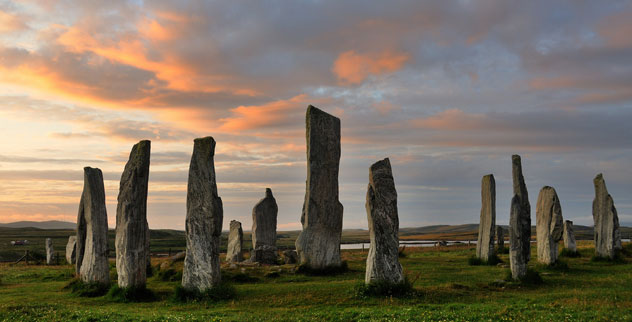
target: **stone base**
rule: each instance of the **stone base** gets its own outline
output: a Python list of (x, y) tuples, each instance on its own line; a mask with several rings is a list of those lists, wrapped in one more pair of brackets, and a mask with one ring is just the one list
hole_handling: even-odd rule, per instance
[(277, 248), (272, 246), (265, 245), (257, 248), (251, 251), (249, 262), (258, 262), (264, 264), (270, 264), (274, 265), (278, 264)]

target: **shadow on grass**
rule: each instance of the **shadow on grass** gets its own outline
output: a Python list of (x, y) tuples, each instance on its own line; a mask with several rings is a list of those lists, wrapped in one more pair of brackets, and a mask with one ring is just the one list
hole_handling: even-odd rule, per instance
[(256, 277), (243, 273), (240, 272), (238, 273), (222, 272), (222, 280), (229, 281), (233, 283), (238, 283), (242, 284), (249, 283), (256, 283), (260, 281), (260, 279)]
[(368, 284), (361, 284), (356, 286), (354, 290), (355, 296), (359, 298), (374, 297), (417, 297), (419, 294), (413, 287), (411, 282), (406, 277), (402, 282), (393, 284), (385, 281), (375, 281)]
[(577, 250), (573, 251), (566, 248), (564, 248), (559, 254), (560, 257), (574, 258), (578, 258), (581, 257), (581, 253), (578, 251)]
[(110, 289), (106, 296), (107, 299), (111, 301), (124, 303), (135, 302), (151, 302), (156, 300), (157, 298), (154, 292), (144, 286), (136, 287), (132, 287), (122, 288), (117, 285), (113, 285)]
[(99, 283), (86, 283), (77, 278), (72, 280), (61, 289), (65, 290), (69, 290), (71, 293), (81, 297), (97, 297), (105, 295), (108, 291), (111, 285)]
[(236, 296), (236, 289), (228, 283), (223, 282), (212, 288), (202, 292), (195, 290), (190, 290), (178, 285), (175, 289), (175, 291), (171, 301), (178, 303), (195, 302), (214, 302), (232, 299)]
[(518, 279), (513, 279), (511, 271), (512, 270), (508, 270), (505, 277), (505, 280), (508, 281), (507, 285), (524, 286), (536, 286), (544, 284), (543, 279), (537, 271), (531, 269), (527, 269), (526, 275)]
[(483, 265), (494, 266), (498, 264), (504, 262), (495, 254), (493, 254), (488, 261), (485, 261), (475, 256), (468, 258), (468, 264), (471, 266), (478, 266)]
[(549, 265), (540, 263), (536, 265), (536, 268), (540, 270), (551, 271), (562, 272), (566, 272), (570, 270), (568, 264), (564, 261), (558, 259), (555, 263)]
[(343, 261), (340, 266), (330, 266), (323, 268), (319, 269), (313, 268), (306, 264), (300, 265), (296, 271), (297, 274), (301, 274), (313, 276), (331, 276), (345, 273), (349, 271), (348, 263), (345, 261)]
[(624, 255), (620, 252), (616, 252), (614, 257), (612, 258), (608, 257), (604, 257), (596, 255), (595, 254), (592, 258), (591, 256), (590, 262), (594, 263), (598, 263), (619, 264), (624, 264), (626, 263)]

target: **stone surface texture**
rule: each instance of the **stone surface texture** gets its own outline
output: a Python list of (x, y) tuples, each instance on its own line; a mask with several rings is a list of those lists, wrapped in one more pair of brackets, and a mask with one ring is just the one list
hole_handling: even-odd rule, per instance
[(617, 250), (621, 248), (621, 240), (620, 236), (618, 215), (613, 200), (606, 187), (605, 181), (602, 174), (598, 174), (593, 180), (595, 192), (595, 198), (593, 202), (594, 235), (595, 249), (595, 255), (601, 257), (614, 258)]
[(496, 226), (496, 235), (497, 249), (501, 250), (502, 249), (504, 248), (504, 231), (502, 227), (500, 226)]
[(481, 209), (476, 254), (477, 257), (484, 261), (489, 261), (494, 254), (494, 244), (496, 209), (496, 201), (495, 180), (493, 174), (483, 176), (481, 186), (481, 200), (482, 204)]
[(549, 265), (554, 264), (558, 258), (558, 242), (562, 239), (564, 228), (561, 206), (558, 196), (554, 188), (545, 185), (541, 190), (538, 196), (536, 208), (536, 223), (537, 251), (538, 261), (544, 264)]
[(371, 165), (369, 171), (369, 182), (367, 190), (365, 208), (366, 208), (370, 238), (370, 246), (367, 259), (365, 278), (365, 284), (380, 282), (395, 284), (403, 282), (404, 278), (402, 267), (399, 262), (399, 239), (398, 235), (399, 227), (397, 200), (397, 194), (390, 164), (390, 160), (386, 158)]
[(298, 261), (298, 255), (296, 251), (294, 250), (285, 250), (283, 253), (283, 257), (285, 265), (286, 264), (296, 264)]
[(118, 284), (120, 288), (135, 287), (143, 287), (146, 283), (147, 262), (149, 254), (148, 242), (147, 199), (151, 145), (150, 141), (144, 140), (134, 145), (121, 177), (116, 220), (116, 265), (118, 277)]
[(565, 248), (572, 252), (577, 252), (576, 242), (574, 234), (573, 223), (572, 221), (568, 220), (566, 220), (564, 224), (564, 231), (563, 235), (564, 245)]
[(102, 172), (99, 168), (84, 167), (84, 185), (78, 212), (77, 225), (76, 250), (76, 260), (75, 264), (76, 272), (80, 280), (86, 283), (110, 284), (108, 253), (108, 223), (105, 196), (105, 191)]
[(54, 260), (55, 260), (54, 256), (54, 252), (53, 243), (51, 238), (46, 238), (45, 242), (46, 256), (46, 261), (47, 265), (50, 265), (54, 264)]
[(69, 236), (69, 238), (66, 247), (66, 260), (68, 264), (74, 265), (76, 261), (76, 240), (77, 240), (76, 236)]
[(187, 195), (186, 240), (187, 247), (182, 280), (182, 285), (185, 289), (203, 291), (214, 287), (221, 282), (220, 261), (220, 241), (223, 219), (223, 207), (222, 200), (218, 195), (214, 162), (214, 157), (216, 142), (212, 137), (194, 139), (194, 147), (189, 170)]
[(527, 271), (527, 264), (530, 259), (531, 220), (530, 215), (530, 205), (527, 190), (522, 172), (521, 159), (519, 155), (512, 155), (512, 169), (513, 189), (514, 195), (511, 202), (510, 223), (509, 227), (510, 249), (510, 265), (513, 279), (519, 279), (525, 276)]
[(243, 253), (242, 249), (243, 243), (243, 235), (242, 224), (237, 221), (233, 220), (230, 222), (229, 231), (227, 249), (227, 253), (226, 260), (229, 262), (239, 262), (243, 261)]
[(265, 197), (258, 202), (253, 209), (252, 214), (253, 223), (252, 228), (252, 239), (253, 251), (251, 255), (250, 261), (271, 264), (275, 264), (277, 260), (276, 237), (278, 206), (270, 188), (266, 188)]
[(307, 170), (306, 190), (301, 220), (303, 229), (296, 240), (296, 247), (301, 263), (314, 269), (341, 266), (340, 246), (343, 218), (343, 207), (339, 200), (339, 188), (338, 184), (339, 166), (341, 152), (340, 137), (340, 123), (339, 119), (311, 105), (307, 109), (306, 118)]

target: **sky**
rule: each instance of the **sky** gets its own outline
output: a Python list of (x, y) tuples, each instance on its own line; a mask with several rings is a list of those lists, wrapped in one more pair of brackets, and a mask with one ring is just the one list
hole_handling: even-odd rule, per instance
[(632, 221), (632, 1), (376, 1), (372, 0), (326, 1), (124, 1), (0, 0), (0, 222), (58, 220), (75, 221), (83, 184), (83, 166), (103, 169), (109, 225), (114, 228), (119, 180), (133, 144), (145, 138), (152, 141), (147, 218), (151, 228), (185, 229), (187, 175), (194, 138), (212, 135), (217, 142), (215, 160), (218, 190), (224, 205), (224, 229), (231, 220), (239, 220), (249, 231), (252, 208), (271, 187), (279, 205), (278, 230), (299, 230), (306, 178), (305, 112), (309, 103), (341, 119), (340, 200), (344, 207), (344, 228), (368, 228), (364, 204), (370, 164), (389, 156), (397, 189), (400, 226), (478, 223), (481, 205), (480, 186), (482, 176), (491, 173), (496, 177), (497, 223), (508, 224), (511, 195), (511, 154), (521, 154), (535, 224), (535, 207), (539, 190), (548, 184), (558, 190), (564, 218), (583, 225), (592, 225), (593, 177), (602, 172), (623, 223)]

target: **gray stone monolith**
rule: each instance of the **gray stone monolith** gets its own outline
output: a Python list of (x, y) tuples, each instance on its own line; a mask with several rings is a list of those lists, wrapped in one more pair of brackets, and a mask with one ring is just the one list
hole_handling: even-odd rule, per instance
[(77, 221), (76, 256), (75, 268), (80, 280), (86, 283), (110, 284), (108, 253), (108, 223), (106, 207), (105, 194), (102, 171), (98, 168), (84, 167), (84, 185), (79, 207)]
[(69, 236), (69, 238), (66, 247), (66, 259), (67, 263), (72, 265), (75, 264), (76, 260), (76, 240), (77, 240), (76, 236)]
[(494, 244), (496, 207), (495, 202), (496, 197), (495, 186), (495, 180), (493, 174), (483, 176), (481, 186), (481, 195), (482, 203), (480, 215), (480, 219), (476, 252), (477, 257), (486, 262), (490, 260), (494, 254)]
[(252, 228), (252, 238), (253, 250), (251, 253), (250, 261), (268, 264), (276, 264), (277, 260), (276, 237), (276, 233), (278, 206), (270, 188), (266, 188), (265, 197), (258, 202), (253, 209), (252, 214), (253, 223)]
[(133, 146), (127, 163), (121, 177), (117, 208), (115, 245), (116, 249), (116, 265), (118, 277), (118, 286), (122, 288), (133, 287), (144, 287), (146, 283), (147, 265), (149, 254), (148, 242), (147, 199), (150, 159), (151, 143), (146, 139)]
[(55, 258), (54, 257), (54, 252), (53, 243), (51, 238), (46, 238), (45, 242), (46, 254), (46, 261), (47, 265), (52, 265)]
[(399, 262), (399, 240), (398, 236), (399, 226), (397, 202), (397, 194), (391, 169), (390, 160), (386, 158), (371, 165), (369, 172), (369, 181), (365, 206), (367, 213), (368, 224), (370, 236), (370, 246), (367, 259), (365, 278), (365, 283), (382, 282), (392, 284), (397, 284), (404, 281), (404, 277), (402, 267)]
[(194, 146), (189, 171), (187, 195), (186, 238), (187, 247), (182, 280), (182, 285), (185, 289), (203, 292), (221, 283), (220, 260), (220, 241), (223, 219), (223, 207), (222, 200), (218, 195), (214, 162), (214, 157), (216, 142), (212, 137), (194, 139)]
[(242, 249), (243, 243), (243, 232), (241, 223), (237, 221), (233, 220), (230, 223), (230, 228), (228, 238), (227, 252), (226, 259), (229, 262), (234, 263), (243, 261), (243, 253)]
[(541, 189), (538, 198), (536, 208), (536, 225), (537, 251), (538, 261), (547, 265), (552, 265), (558, 260), (558, 242), (562, 239), (564, 228), (561, 206), (558, 197), (554, 188), (546, 186)]
[(521, 159), (519, 155), (512, 155), (512, 166), (513, 188), (514, 195), (511, 202), (510, 223), (509, 227), (510, 249), (510, 265), (513, 279), (519, 279), (525, 276), (527, 271), (527, 264), (530, 259), (531, 220), (530, 215), (530, 205), (527, 190), (522, 172)]
[(576, 242), (574, 234), (573, 223), (572, 221), (568, 220), (566, 220), (564, 224), (563, 241), (564, 239), (564, 247), (571, 252), (577, 252)]
[(339, 200), (339, 188), (338, 184), (339, 164), (341, 151), (340, 140), (340, 123), (339, 119), (311, 105), (307, 108), (306, 117), (307, 169), (306, 191), (301, 219), (303, 229), (295, 243), (300, 260), (300, 264), (315, 269), (324, 269), (328, 267), (336, 267), (341, 265), (340, 246), (343, 217), (343, 207)]
[(594, 179), (595, 198), (593, 202), (594, 235), (595, 249), (595, 255), (601, 257), (614, 258), (617, 250), (621, 248), (621, 240), (620, 236), (618, 215), (613, 200), (606, 187), (605, 181), (602, 174), (598, 174)]
[(496, 235), (497, 249), (500, 250), (504, 249), (504, 231), (502, 227), (500, 226), (496, 226)]

